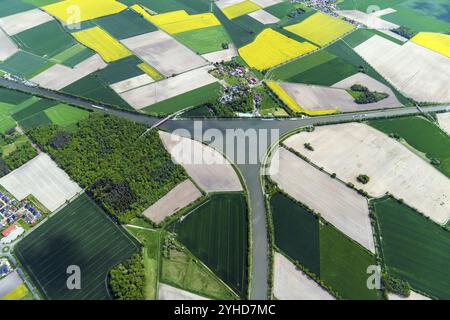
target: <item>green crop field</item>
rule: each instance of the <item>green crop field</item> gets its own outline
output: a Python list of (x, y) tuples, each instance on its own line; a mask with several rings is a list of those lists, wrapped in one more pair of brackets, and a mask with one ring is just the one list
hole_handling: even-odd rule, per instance
[(339, 295), (345, 299), (354, 299), (358, 300), (375, 299), (380, 299), (380, 293), (376, 290), (371, 290), (367, 288), (367, 280), (369, 276), (367, 272), (368, 267), (377, 265), (375, 256), (358, 244), (350, 239), (331, 225), (320, 225), (320, 273), (321, 279), (339, 293)]
[(62, 27), (57, 21), (50, 21), (17, 34), (13, 38), (23, 50), (42, 57), (49, 58), (73, 46), (76, 42)]
[(125, 109), (131, 110), (132, 108), (117, 94), (108, 86), (104, 84), (96, 77), (92, 75), (89, 75), (70, 85), (62, 89), (61, 91), (78, 96), (112, 105), (120, 108)]
[(36, 102), (19, 111), (18, 111), (13, 114), (13, 118), (17, 121), (19, 122), (25, 119), (41, 112), (58, 104), (58, 102), (51, 100), (45, 99), (41, 99)]
[(141, 64), (142, 62), (138, 57), (134, 56), (130, 56), (125, 58), (109, 63), (107, 67), (95, 73), (96, 77), (97, 76), (107, 85), (119, 82), (133, 77), (138, 76), (144, 73), (137, 65)]
[(270, 78), (276, 80), (287, 80), (293, 78), (298, 75), (311, 69), (315, 68), (336, 58), (336, 56), (332, 54), (325, 50), (321, 50), (312, 54), (299, 59), (288, 63), (273, 70), (270, 74)]
[(223, 50), (222, 45), (231, 43), (231, 39), (230, 39), (222, 26), (216, 26), (207, 28), (195, 30), (179, 33), (174, 36), (177, 40), (186, 46), (190, 48), (198, 54), (204, 54), (216, 51)]
[(157, 30), (157, 28), (147, 20), (141, 16), (141, 15), (130, 9), (128, 9), (114, 15), (107, 16), (96, 19), (95, 23), (115, 38), (119, 40), (128, 38)]
[(441, 299), (450, 299), (450, 232), (446, 230), (424, 217), (405, 205), (391, 198), (385, 198), (374, 202), (375, 210), (382, 239), (381, 243), (383, 252), (384, 262), (389, 273), (393, 276), (409, 282), (414, 289), (424, 292), (431, 296)]
[(320, 252), (319, 229), (319, 222), (318, 218), (282, 193), (278, 193), (271, 198), (271, 206), (275, 235), (275, 243), (277, 247), (290, 257), (297, 261), (308, 269), (313, 273), (320, 276)]
[(46, 67), (50, 67), (52, 65), (45, 59), (23, 51), (20, 51), (15, 54), (0, 64), (0, 69), (6, 72), (25, 78), (30, 78), (37, 73), (35, 71), (44, 71)]
[(30, 10), (34, 9), (35, 7), (27, 3), (24, 3), (27, 1), (1, 1), (0, 4), (0, 17), (3, 17)]
[(342, 10), (357, 10), (365, 12), (367, 12), (367, 10), (371, 5), (375, 5), (381, 9), (392, 7), (397, 4), (399, 4), (405, 1), (406, 0), (345, 0), (338, 3), (338, 7)]
[(221, 89), (221, 85), (217, 82), (199, 88), (191, 91), (160, 102), (152, 105), (143, 109), (143, 111), (147, 113), (162, 114), (170, 114), (189, 107), (194, 107), (205, 103), (217, 98)]
[(19, 121), (18, 122), (21, 127), (25, 129), (29, 129), (52, 124), (52, 122), (47, 116), (44, 112), (40, 112)]
[(241, 193), (230, 193), (228, 194), (217, 194), (213, 195), (191, 212), (183, 219), (174, 223), (169, 227), (178, 234), (178, 239), (197, 257), (216, 274), (242, 298), (247, 298), (248, 264), (247, 256), (248, 254), (248, 218), (246, 198)]
[[(50, 299), (110, 299), (106, 281), (109, 270), (115, 265), (128, 258), (138, 249), (138, 245), (122, 228), (117, 225), (95, 204), (91, 201), (87, 195), (82, 194), (21, 241), (15, 247), (15, 252), (27, 272), (44, 297)], [(80, 290), (68, 290), (66, 283), (68, 276), (66, 269), (72, 265), (80, 266), (82, 286)]]
[(357, 29), (355, 31), (343, 38), (343, 41), (349, 45), (350, 47), (354, 48), (367, 40), (373, 36), (374, 34), (371, 30), (365, 29)]
[(81, 120), (86, 118), (89, 116), (89, 112), (85, 110), (79, 108), (73, 107), (63, 104), (59, 104), (55, 106), (48, 109), (44, 111), (46, 115), (50, 120), (54, 124), (62, 126), (68, 126), (76, 123)]
[(31, 97), (29, 94), (23, 93), (18, 91), (12, 90), (2, 87), (0, 87), (0, 102), (17, 105), (25, 101)]
[(379, 130), (387, 134), (395, 134), (402, 138), (411, 146), (422, 153), (426, 154), (429, 159), (434, 159), (439, 160), (440, 164), (436, 167), (450, 178), (450, 137), (442, 130), (439, 127), (423, 117), (405, 117), (400, 118), (369, 121), (369, 124)]
[(216, 5), (213, 8), (213, 12), (219, 20), (238, 49), (254, 40), (258, 33), (266, 27), (257, 21), (253, 19), (249, 19), (244, 17), (239, 17), (233, 20), (229, 20)]
[(450, 3), (446, 0), (435, 0), (431, 1), (419, 0), (407, 0), (393, 7), (396, 11), (396, 12), (383, 16), (383, 19), (400, 25), (408, 27), (416, 31), (440, 32), (444, 33), (450, 31)]
[(321, 64), (316, 67), (310, 69), (296, 75), (286, 80), (290, 82), (300, 83), (304, 83), (318, 85), (330, 86), (358, 72), (358, 68), (352, 64), (348, 63), (343, 59), (338, 57), (327, 62)]
[(160, 281), (178, 288), (192, 292), (202, 296), (209, 297), (213, 299), (228, 300), (236, 299), (237, 295), (227, 288), (220, 279), (204, 266), (198, 259), (193, 257), (192, 254), (184, 249), (178, 248), (176, 249), (171, 249), (161, 257), (160, 277)]

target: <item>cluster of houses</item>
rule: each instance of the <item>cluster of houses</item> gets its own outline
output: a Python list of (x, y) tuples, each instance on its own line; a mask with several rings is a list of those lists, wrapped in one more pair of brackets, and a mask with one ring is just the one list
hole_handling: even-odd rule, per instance
[(20, 201), (11, 198), (4, 193), (0, 192), (0, 228), (4, 228), (13, 223), (19, 219), (23, 219), (27, 224), (33, 224), (37, 222), (41, 218), (43, 214), (38, 210), (28, 203), (24, 201)]
[(1, 279), (7, 276), (7, 275), (13, 271), (13, 268), (10, 263), (8, 259), (4, 258), (0, 258), (0, 279)]
[[(336, 2), (338, 2), (335, 0), (307, 0), (309, 1), (304, 1), (304, 2), (308, 7), (316, 9), (330, 15), (334, 16), (338, 16), (338, 15), (335, 10), (338, 10)], [(301, 2), (296, 0), (295, 0), (291, 2)]]

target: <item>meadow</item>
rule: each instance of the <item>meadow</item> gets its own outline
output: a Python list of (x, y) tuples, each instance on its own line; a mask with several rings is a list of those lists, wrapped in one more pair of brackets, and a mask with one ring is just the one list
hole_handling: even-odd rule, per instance
[[(15, 248), (15, 252), (28, 274), (36, 285), (41, 293), (45, 298), (55, 300), (60, 299), (75, 300), (102, 300), (111, 298), (106, 283), (107, 274), (113, 266), (128, 258), (139, 249), (139, 245), (126, 234), (124, 230), (113, 222), (85, 193), (74, 200), (32, 233), (18, 243)], [(67, 277), (66, 269), (71, 265), (76, 265), (80, 267), (82, 274), (82, 288), (78, 290), (69, 290), (66, 285)]]

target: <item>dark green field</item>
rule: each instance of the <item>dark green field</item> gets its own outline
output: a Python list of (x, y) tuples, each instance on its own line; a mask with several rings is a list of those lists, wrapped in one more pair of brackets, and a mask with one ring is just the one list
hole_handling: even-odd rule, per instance
[[(132, 253), (137, 251), (138, 245), (127, 234), (123, 229), (112, 222), (109, 217), (84, 194), (73, 201), (59, 212), (17, 244), (14, 251), (27, 272), (44, 297), (50, 299), (72, 300), (99, 299), (111, 299), (106, 284), (107, 274), (113, 266), (130, 257)], [(71, 265), (78, 265), (81, 270), (81, 290), (69, 290), (66, 285), (67, 277), (66, 270)]]
[(20, 92), (12, 90), (2, 87), (0, 87), (0, 102), (3, 102), (9, 104), (19, 104), (30, 98), (31, 96), (25, 93)]
[(229, 193), (227, 194), (215, 194), (191, 212), (181, 221), (176, 222), (169, 227), (178, 234), (178, 239), (197, 257), (201, 260), (217, 275), (243, 298), (247, 297), (248, 262), (247, 258), (248, 252), (248, 240), (247, 235), (248, 231), (247, 206), (246, 200), (242, 193)]
[(436, 167), (450, 178), (450, 137), (437, 126), (428, 120), (422, 117), (405, 117), (401, 118), (387, 119), (370, 121), (369, 124), (379, 130), (387, 134), (395, 133), (402, 138), (410, 145), (419, 151), (426, 154), (428, 158), (440, 160), (440, 165)]
[(216, 51), (223, 50), (222, 44), (227, 44), (231, 43), (231, 39), (230, 39), (222, 26), (215, 26), (202, 29), (189, 31), (176, 34), (174, 37), (180, 42), (186, 46), (190, 48), (198, 54), (204, 54)]
[(95, 75), (99, 77), (101, 81), (107, 85), (119, 82), (145, 73), (136, 66), (142, 63), (142, 62), (138, 57), (134, 56), (130, 56), (125, 58), (109, 63), (107, 67), (95, 73)]
[(325, 50), (321, 50), (305, 57), (291, 62), (285, 65), (281, 66), (277, 68), (270, 74), (273, 79), (281, 80), (285, 80), (293, 78), (297, 75), (319, 66), (332, 60), (337, 57)]
[(409, 282), (413, 289), (419, 290), (439, 299), (450, 299), (450, 233), (406, 206), (389, 197), (374, 202), (376, 214), (382, 238), (381, 242), (385, 264), (389, 273), (393, 276)]
[(44, 112), (40, 112), (38, 113), (33, 115), (22, 120), (18, 122), (21, 127), (25, 129), (29, 129), (34, 128), (41, 126), (49, 125), (53, 123)]
[(128, 38), (157, 30), (157, 28), (147, 20), (133, 10), (129, 9), (113, 15), (107, 16), (95, 19), (95, 23), (105, 30), (115, 38), (119, 40)]
[(299, 262), (313, 273), (320, 276), (320, 252), (319, 229), (319, 220), (311, 213), (281, 193), (278, 193), (271, 198), (271, 206), (275, 235), (275, 242), (276, 246), (293, 259)]
[(221, 88), (220, 84), (216, 82), (183, 94), (168, 99), (152, 105), (143, 109), (143, 111), (148, 113), (165, 114), (170, 114), (186, 108), (200, 105), (210, 101), (218, 97), (219, 92)]
[(229, 20), (215, 4), (213, 12), (219, 20), (238, 49), (254, 40), (258, 33), (266, 27), (254, 19), (246, 15), (232, 20)]
[(49, 58), (59, 53), (72, 46), (77, 42), (65, 31), (57, 21), (50, 21), (20, 33), (13, 37), (23, 50), (39, 56)]

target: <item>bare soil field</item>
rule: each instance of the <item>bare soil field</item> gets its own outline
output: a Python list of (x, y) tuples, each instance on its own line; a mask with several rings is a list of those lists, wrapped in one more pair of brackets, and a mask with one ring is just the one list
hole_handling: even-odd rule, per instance
[(395, 294), (388, 294), (388, 299), (391, 300), (427, 300), (431, 300), (431, 299), (425, 296), (420, 294), (413, 291), (411, 291), (410, 294), (410, 296), (406, 298)]
[(38, 84), (43, 87), (53, 90), (59, 90), (71, 84), (96, 71), (105, 68), (107, 65), (97, 53), (91, 57), (76, 65), (73, 69), (69, 67), (60, 64), (56, 64), (49, 68), (44, 71), (31, 79), (31, 81)]
[(441, 114), (437, 114), (438, 122), (440, 127), (446, 132), (450, 135), (450, 113), (439, 113)]
[(59, 168), (47, 154), (41, 153), (29, 162), (0, 179), (0, 184), (17, 199), (22, 200), (31, 194), (48, 209), (53, 212), (67, 201), (72, 198), (78, 193), (82, 191), (80, 187), (74, 182), (70, 178), (63, 170)]
[(375, 35), (355, 48), (355, 51), (401, 92), (417, 101), (424, 102), (439, 102), (443, 103), (450, 102), (450, 59), (442, 55), (411, 42), (407, 42), (401, 46), (377, 35)]
[(393, 23), (383, 20), (379, 15), (380, 11), (370, 14), (366, 13), (356, 10), (341, 10), (336, 12), (342, 16), (355, 21), (362, 24), (366, 25), (369, 29), (380, 29), (389, 30), (398, 28), (399, 26)]
[[(436, 222), (443, 225), (450, 219), (450, 180), (430, 164), (412, 152), (405, 146), (381, 132), (367, 125), (359, 123), (348, 123), (343, 124), (317, 127), (312, 133), (303, 132), (290, 137), (284, 142), (288, 146), (307, 156), (316, 165), (324, 168), (327, 172), (336, 173), (339, 178), (346, 182), (353, 183), (358, 188), (362, 188), (374, 197), (380, 197), (388, 193), (392, 194), (395, 198), (404, 200), (406, 204), (416, 209)], [(370, 180), (365, 186), (357, 181), (357, 177), (362, 174), (369, 176)], [(310, 143), (315, 151), (309, 153), (304, 147), (304, 143)]]
[(229, 48), (224, 50), (209, 53), (202, 55), (202, 57), (211, 63), (215, 63), (225, 61), (229, 61), (233, 58), (237, 56), (238, 56), (238, 52), (236, 48), (233, 44), (229, 44)]
[(137, 110), (139, 110), (143, 108), (156, 103), (182, 94), (196, 89), (217, 81), (219, 81), (207, 72), (210, 68), (210, 65), (202, 68), (197, 69), (160, 81), (119, 94), (127, 103)]
[(170, 191), (163, 197), (143, 212), (143, 215), (152, 221), (158, 224), (158, 223), (162, 222), (165, 218), (170, 216), (179, 210), (187, 206), (202, 196), (202, 194), (190, 180), (185, 180)]
[(267, 7), (283, 2), (283, 0), (250, 0), (254, 3), (258, 5), (263, 8)]
[(331, 86), (334, 88), (348, 89), (355, 84), (359, 84), (365, 86), (370, 90), (389, 94), (389, 97), (376, 103), (356, 105), (363, 109), (381, 109), (386, 108), (401, 107), (402, 105), (398, 100), (393, 91), (386, 85), (372, 78), (366, 74), (362, 73), (357, 73)]
[(154, 81), (151, 77), (146, 74), (144, 74), (131, 78), (115, 83), (109, 86), (115, 91), (115, 92), (119, 94), (140, 87), (154, 82)]
[(159, 71), (159, 72), (168, 77), (201, 67), (207, 64), (207, 61), (183, 45), (178, 42), (168, 34), (162, 31), (156, 31), (122, 40), (121, 42), (143, 60)]
[(238, 191), (243, 190), (238, 176), (231, 164), (218, 152), (214, 149), (196, 141), (165, 132), (159, 131), (160, 137), (165, 147), (172, 156), (172, 159), (177, 163), (183, 166), (189, 175), (201, 189), (207, 192)]
[(5, 34), (0, 28), (0, 61), (4, 61), (5, 60), (14, 54), (19, 50), (15, 43), (9, 38), (7, 34)]
[(276, 252), (274, 256), (274, 296), (280, 300), (334, 300), (334, 297), (331, 295), (314, 281), (308, 277), (291, 262), (281, 254)]
[[(271, 177), (278, 185), (284, 191), (297, 200), (303, 203), (315, 211), (321, 214), (322, 217), (348, 236), (372, 252), (375, 252), (374, 240), (369, 215), (368, 204), (366, 199), (355, 191), (349, 188), (339, 181), (322, 172), (286, 149), (282, 147), (278, 149), (279, 167)], [(305, 153), (306, 157), (310, 155), (311, 151)]]
[(190, 292), (168, 285), (161, 283), (159, 285), (158, 296), (158, 300), (209, 300), (209, 299)]
[(53, 17), (45, 12), (38, 9), (31, 10), (0, 18), (0, 26), (8, 35), (12, 36), (19, 33), (40, 25), (46, 22), (53, 20)]
[(264, 10), (258, 10), (248, 14), (249, 16), (262, 23), (263, 24), (270, 24), (277, 23), (281, 20), (280, 19), (267, 12)]
[[(298, 105), (305, 109), (314, 111), (323, 110), (337, 109), (342, 112), (349, 112), (365, 110), (372, 110), (390, 108), (400, 107), (401, 103), (397, 99), (391, 89), (370, 78), (366, 79), (361, 76), (355, 75), (342, 81), (331, 87), (327, 87), (315, 85), (292, 83), (280, 83), (280, 85), (289, 96), (293, 98)], [(377, 87), (376, 91), (388, 93), (389, 97), (378, 102), (367, 104), (357, 104), (352, 96), (345, 90), (357, 83), (366, 85), (369, 89)]]

